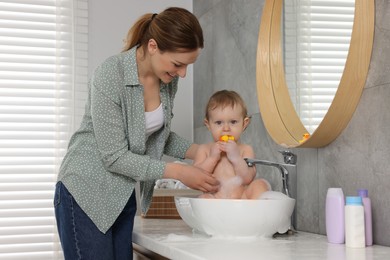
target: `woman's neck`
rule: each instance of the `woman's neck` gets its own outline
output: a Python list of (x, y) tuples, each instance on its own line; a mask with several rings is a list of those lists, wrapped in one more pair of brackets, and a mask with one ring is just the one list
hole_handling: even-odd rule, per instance
[(152, 69), (151, 61), (150, 57), (147, 52), (145, 54), (142, 47), (138, 47), (136, 51), (136, 60), (138, 72), (138, 77), (141, 83), (143, 82), (147, 82), (154, 81), (154, 82), (159, 81)]

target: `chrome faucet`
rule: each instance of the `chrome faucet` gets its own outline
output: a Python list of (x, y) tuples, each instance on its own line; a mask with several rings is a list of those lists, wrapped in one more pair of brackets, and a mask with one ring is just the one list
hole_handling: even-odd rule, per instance
[(294, 197), (291, 195), (290, 188), (289, 173), (286, 167), (287, 166), (291, 166), (296, 167), (295, 163), (297, 162), (296, 155), (289, 151), (278, 151), (283, 154), (284, 160), (285, 163), (279, 163), (262, 160), (248, 158), (244, 158), (244, 159), (249, 167), (253, 167), (254, 164), (258, 164), (272, 166), (278, 168), (282, 176), (283, 188), (283, 193), (290, 197), (290, 198)]
[(284, 161), (285, 163), (291, 165), (295, 165), (297, 161), (297, 157), (296, 154), (295, 154), (288, 150), (284, 150), (282, 151), (278, 151), (283, 155)]
[[(296, 167), (297, 157), (295, 154), (290, 151), (287, 150), (283, 151), (278, 151), (283, 155), (284, 163), (280, 163), (263, 160), (248, 158), (244, 158), (248, 166), (248, 167), (252, 167), (256, 164), (271, 166), (276, 168), (280, 171), (282, 179), (283, 189), (283, 193), (289, 197), (296, 199), (296, 170), (294, 174), (289, 173), (286, 167)], [(294, 223), (295, 225), (295, 212), (291, 217), (291, 225), (290, 230), (295, 232)], [(294, 192), (291, 190), (294, 189)], [(292, 183), (292, 187), (290, 186)]]
[(256, 164), (271, 166), (278, 168), (281, 174), (282, 178), (283, 189), (283, 193), (290, 197), (292, 197), (290, 193), (289, 173), (287, 169), (286, 170), (286, 166), (291, 166), (295, 167), (297, 165), (293, 164), (287, 164), (279, 163), (263, 160), (247, 158), (244, 158), (248, 166), (249, 167), (253, 167), (255, 163)]

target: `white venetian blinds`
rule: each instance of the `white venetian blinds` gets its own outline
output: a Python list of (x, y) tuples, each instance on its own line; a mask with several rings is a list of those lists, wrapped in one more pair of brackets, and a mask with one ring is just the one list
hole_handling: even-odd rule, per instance
[(59, 165), (65, 153), (70, 136), (80, 122), (87, 93), (87, 47), (88, 41), (87, 0), (0, 0), (0, 259), (40, 259), (62, 259), (61, 249), (57, 236), (53, 205), (54, 186)]
[(343, 70), (348, 52), (352, 29), (354, 14), (354, 0), (288, 0), (284, 2), (284, 47), (285, 53), (284, 60), (287, 85), (294, 104), (303, 124), (310, 133), (314, 131), (322, 120), (332, 102), (342, 75)]

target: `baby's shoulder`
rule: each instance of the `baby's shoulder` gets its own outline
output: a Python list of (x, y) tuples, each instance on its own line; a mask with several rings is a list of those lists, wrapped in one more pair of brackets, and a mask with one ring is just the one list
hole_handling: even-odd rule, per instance
[(251, 145), (243, 143), (238, 143), (239, 148), (242, 149), (240, 148), (245, 149), (253, 149)]
[(210, 151), (212, 148), (213, 143), (211, 142), (209, 143), (207, 143), (199, 144), (197, 151), (197, 153), (202, 154), (206, 154), (207, 156), (210, 152)]
[(209, 143), (207, 143), (199, 144), (198, 150), (200, 150), (204, 151), (208, 150), (212, 147), (213, 143), (211, 142)]
[(248, 144), (240, 143), (239, 146), (240, 151), (244, 153), (253, 153), (253, 148), (252, 146)]

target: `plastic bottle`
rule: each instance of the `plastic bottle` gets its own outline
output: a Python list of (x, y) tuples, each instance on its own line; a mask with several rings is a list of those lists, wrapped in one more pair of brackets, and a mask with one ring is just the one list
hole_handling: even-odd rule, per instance
[(365, 238), (364, 215), (364, 210), (362, 202), (362, 198), (358, 196), (346, 196), (345, 215), (345, 242), (347, 247), (356, 248), (365, 248)]
[(327, 192), (326, 201), (326, 231), (328, 242), (338, 244), (343, 244), (345, 240), (344, 225), (345, 220), (344, 215), (344, 196), (343, 192), (341, 188), (329, 188)]
[(369, 197), (368, 196), (368, 190), (366, 189), (358, 189), (358, 196), (362, 197), (362, 201), (364, 209), (365, 225), (365, 234), (366, 246), (371, 246), (373, 243), (372, 222), (372, 214), (371, 201)]

